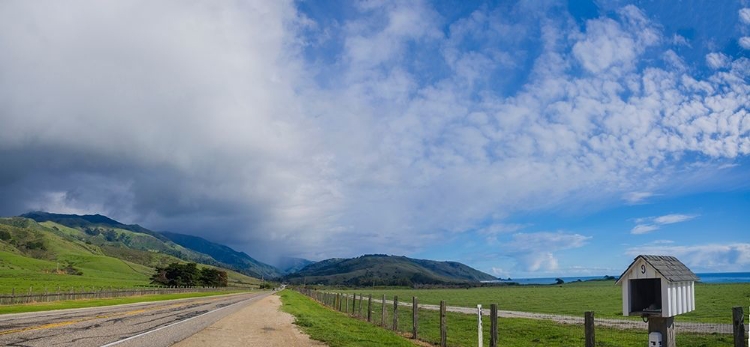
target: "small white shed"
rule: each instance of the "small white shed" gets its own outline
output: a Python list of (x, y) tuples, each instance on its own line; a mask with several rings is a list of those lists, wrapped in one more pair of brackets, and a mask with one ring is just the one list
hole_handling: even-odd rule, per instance
[(671, 256), (639, 255), (621, 276), (616, 283), (622, 286), (623, 316), (634, 316), (671, 317), (676, 315), (693, 311), (695, 306), (694, 282), (700, 279), (677, 258)]

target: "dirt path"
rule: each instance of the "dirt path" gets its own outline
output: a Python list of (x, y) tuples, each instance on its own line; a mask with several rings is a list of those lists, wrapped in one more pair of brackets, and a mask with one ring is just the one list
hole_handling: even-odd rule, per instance
[(327, 346), (320, 342), (312, 340), (306, 335), (300, 332), (293, 323), (295, 317), (280, 310), (281, 304), (280, 298), (276, 295), (271, 295), (261, 300), (253, 303), (239, 311), (220, 320), (214, 324), (192, 336), (174, 345), (176, 347), (232, 346), (277, 346), (292, 347)]

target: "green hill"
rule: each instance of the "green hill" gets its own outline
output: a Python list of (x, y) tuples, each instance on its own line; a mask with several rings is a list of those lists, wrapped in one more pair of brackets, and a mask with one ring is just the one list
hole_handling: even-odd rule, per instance
[(284, 280), (293, 284), (307, 283), (312, 284), (360, 286), (375, 285), (396, 285), (407, 286), (423, 284), (448, 285), (496, 279), (492, 276), (460, 263), (413, 259), (401, 256), (373, 255), (365, 255), (360, 257), (348, 259), (336, 258), (326, 260), (309, 265), (295, 273), (285, 276)]
[[(48, 220), (40, 223), (31, 219), (20, 217), (0, 218), (0, 293), (10, 292), (12, 288), (27, 290), (30, 286), (37, 290), (76, 287), (129, 287), (149, 284), (149, 277), (154, 271), (153, 267), (186, 260), (175, 255), (186, 255), (195, 259), (212, 259), (208, 256), (184, 248), (175, 244), (167, 244), (154, 236), (116, 227), (103, 227), (103, 225), (117, 225), (106, 220), (99, 220), (95, 223), (81, 219), (87, 223), (80, 223), (74, 228)], [(256, 283), (259, 280), (228, 270), (230, 282), (236, 285)]]
[(306, 259), (291, 257), (282, 257), (276, 264), (280, 271), (285, 274), (289, 274), (297, 272), (305, 267), (315, 263), (315, 262)]
[(279, 270), (272, 266), (258, 261), (249, 256), (243, 252), (238, 252), (226, 246), (220, 244), (214, 243), (199, 237), (169, 232), (161, 232), (161, 234), (173, 242), (189, 249), (209, 255), (222, 264), (257, 278), (262, 278), (269, 279), (281, 277)]
[(169, 255), (175, 258), (233, 270), (251, 277), (260, 278), (275, 278), (280, 276), (279, 271), (271, 266), (260, 262), (243, 253), (237, 252), (226, 246), (214, 243), (198, 237), (168, 232), (156, 232), (137, 225), (127, 225), (100, 215), (75, 215), (57, 214), (42, 212), (31, 212), (21, 216), (50, 226), (61, 227), (71, 236), (82, 240), (86, 240), (100, 247), (107, 255), (150, 266), (164, 266), (173, 260), (166, 259), (162, 255)]

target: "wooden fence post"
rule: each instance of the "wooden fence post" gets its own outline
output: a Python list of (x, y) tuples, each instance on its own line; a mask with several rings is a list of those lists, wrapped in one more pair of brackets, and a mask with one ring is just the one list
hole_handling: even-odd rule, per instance
[(393, 303), (394, 301), (393, 312), (393, 331), (398, 331), (398, 296), (394, 296)]
[(490, 318), (491, 322), (490, 333), (490, 347), (497, 347), (498, 343), (498, 332), (497, 317), (498, 319), (497, 304), (491, 304), (490, 309)]
[(446, 305), (445, 301), (440, 301), (440, 341), (441, 339), (440, 346), (443, 347), (447, 347), (447, 338), (446, 315)]
[(418, 301), (417, 297), (413, 297), (412, 300), (412, 326), (413, 324), (412, 331), (412, 338), (416, 340), (418, 337)]
[(372, 311), (371, 307), (372, 301), (372, 294), (369, 294), (368, 301), (367, 319), (368, 322), (371, 322), (371, 315)]
[(345, 306), (345, 308), (344, 312), (348, 313), (349, 311), (349, 298), (347, 294), (344, 294)]
[(733, 307), (733, 328), (734, 342), (734, 346), (744, 347), (745, 343), (746, 335), (744, 323), (744, 315), (742, 307)]
[(588, 310), (585, 314), (585, 347), (595, 347), (595, 333), (594, 316), (594, 312)]

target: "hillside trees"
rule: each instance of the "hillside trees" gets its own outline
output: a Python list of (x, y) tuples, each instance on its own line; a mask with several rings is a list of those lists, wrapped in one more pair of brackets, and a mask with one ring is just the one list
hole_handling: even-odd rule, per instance
[(166, 267), (156, 267), (155, 272), (150, 278), (152, 284), (171, 286), (196, 286), (223, 287), (227, 286), (228, 280), (226, 271), (209, 268), (198, 269), (196, 263), (179, 264), (175, 262), (170, 264)]

